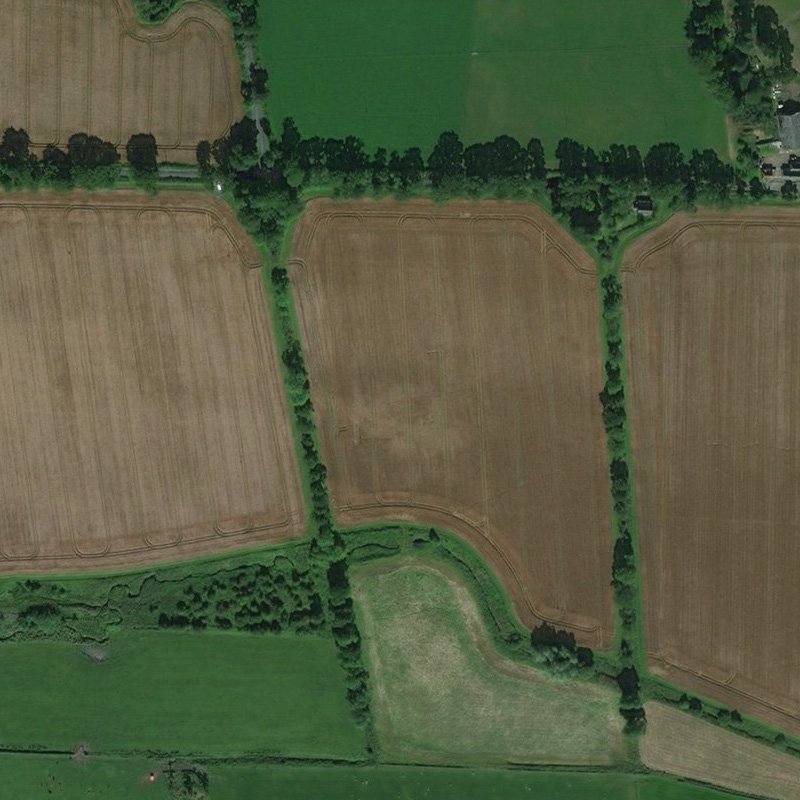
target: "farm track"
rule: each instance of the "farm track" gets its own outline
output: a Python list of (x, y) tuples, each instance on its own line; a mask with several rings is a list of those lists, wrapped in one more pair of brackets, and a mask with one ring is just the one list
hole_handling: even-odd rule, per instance
[(221, 14), (200, 3), (187, 3), (161, 26), (143, 26), (137, 23), (130, 0), (9, 0), (3, 16), (10, 29), (9, 46), (0, 53), (0, 127), (25, 127), (37, 149), (51, 143), (64, 147), (71, 134), (85, 131), (123, 147), (132, 134), (149, 131), (157, 138), (160, 159), (194, 164), (196, 144), (202, 139), (212, 140), (225, 134), (231, 123), (243, 115), (238, 62), (229, 23)]
[(800, 734), (800, 680), (794, 620), (800, 607), (800, 586), (794, 578), (800, 561), (800, 543), (795, 535), (800, 523), (800, 419), (796, 399), (800, 390), (800, 281), (796, 267), (800, 257), (800, 218), (795, 210), (762, 208), (745, 212), (681, 214), (636, 242), (625, 254), (622, 270), (628, 374), (628, 393), (636, 480), (648, 667), (673, 684), (712, 698), (796, 735)]
[(4, 534), (0, 549), (0, 572), (43, 572), (128, 567), (285, 540), (301, 533), (305, 522), (287, 412), (266, 307), (258, 255), (226, 205), (196, 193), (162, 195), (156, 200), (130, 191), (93, 195), (19, 195), (0, 200), (0, 231), (5, 245), (0, 257), (0, 318), (8, 355), (0, 364), (0, 454), (0, 505)]
[(492, 202), (447, 204), (313, 201), (295, 231), (290, 269), (335, 515), (338, 523), (350, 525), (386, 519), (405, 519), (449, 528), (475, 546), (501, 579), (523, 623), (530, 627), (544, 619), (573, 630), (580, 641), (601, 648), (609, 645), (614, 619), (609, 581), (611, 552), (604, 435), (597, 396), (602, 385), (595, 264), (555, 222), (533, 205)]

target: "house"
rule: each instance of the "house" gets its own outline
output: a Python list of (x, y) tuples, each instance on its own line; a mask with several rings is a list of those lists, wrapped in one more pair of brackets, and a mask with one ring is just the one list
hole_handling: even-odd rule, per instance
[(793, 100), (787, 100), (778, 107), (778, 122), (782, 147), (789, 150), (800, 149), (800, 102)]
[(646, 195), (637, 195), (634, 200), (633, 205), (633, 211), (639, 216), (645, 218), (649, 218), (653, 216), (654, 212), (654, 204), (652, 199)]

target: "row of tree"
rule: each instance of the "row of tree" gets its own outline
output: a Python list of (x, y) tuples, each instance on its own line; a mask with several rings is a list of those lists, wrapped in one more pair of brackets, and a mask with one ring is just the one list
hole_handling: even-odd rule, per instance
[[(45, 146), (39, 159), (32, 150), (30, 138), (25, 130), (11, 127), (4, 131), (0, 143), (0, 183), (6, 188), (21, 188), (38, 185), (47, 185), (59, 188), (81, 187), (85, 188), (112, 187), (121, 173), (120, 157), (115, 145), (98, 137), (84, 133), (76, 133), (69, 137), (65, 150), (53, 144)], [(157, 146), (152, 134), (136, 134), (131, 137), (126, 146), (126, 155), (134, 178), (143, 185), (154, 186), (157, 175)]]
[[(346, 674), (347, 696), (355, 719), (367, 728), (367, 740), (371, 744), (369, 675), (364, 663), (360, 636), (355, 617), (349, 579), (347, 555), (340, 535), (335, 528), (330, 508), (327, 481), (327, 471), (318, 452), (309, 382), (301, 346), (294, 329), (288, 274), (284, 267), (275, 267), (270, 275), (279, 336), (282, 342), (281, 359), (287, 378), (288, 393), (300, 438), (302, 465), (310, 485), (312, 526), (311, 555), (317, 569), (317, 581), (324, 584), (328, 600), (327, 608), (329, 624), (337, 650), (337, 657)], [(215, 144), (215, 150), (219, 153), (221, 148)], [(230, 150), (222, 148), (229, 156)]]
[(621, 669), (617, 676), (617, 682), (621, 692), (620, 713), (625, 719), (629, 730), (639, 730), (644, 724), (645, 716), (640, 694), (640, 686), (633, 643), (637, 642), (640, 632), (637, 627), (638, 602), (637, 577), (634, 542), (631, 534), (632, 516), (630, 474), (627, 462), (627, 442), (625, 394), (622, 378), (623, 350), (621, 334), (622, 292), (617, 275), (610, 273), (602, 277), (603, 317), (606, 339), (605, 385), (599, 396), (611, 459), (609, 469), (614, 517), (617, 523), (612, 560), (612, 584), (621, 627), (619, 658)]
[(756, 3), (752, 0), (735, 0), (727, 4), (721, 0), (693, 0), (690, 14), (685, 27), (690, 43), (690, 53), (693, 59), (708, 76), (717, 92), (725, 100), (734, 116), (741, 122), (756, 124), (767, 130), (774, 126), (775, 103), (772, 92), (775, 83), (792, 80), (796, 74), (793, 65), (793, 46), (786, 28), (781, 25), (776, 11), (770, 6)]

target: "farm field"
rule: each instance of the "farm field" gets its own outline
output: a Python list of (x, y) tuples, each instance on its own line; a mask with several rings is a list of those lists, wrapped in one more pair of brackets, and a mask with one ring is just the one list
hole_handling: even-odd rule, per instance
[(289, 264), (334, 512), (339, 523), (351, 525), (385, 519), (403, 519), (446, 527), (468, 540), (495, 571), (527, 628), (545, 619), (574, 631), (578, 641), (598, 649), (608, 646), (612, 635), (611, 554), (606, 448), (598, 397), (602, 385), (598, 293), (593, 260), (548, 216), (535, 205), (493, 202), (434, 205), (428, 202), (336, 203), (320, 199), (309, 204), (295, 231)]
[(64, 147), (71, 134), (84, 131), (123, 146), (132, 134), (143, 132), (155, 135), (161, 160), (194, 163), (197, 141), (218, 139), (243, 112), (238, 60), (228, 19), (202, 3), (189, 3), (162, 26), (142, 26), (137, 23), (130, 0), (5, 0), (3, 17), (10, 44), (0, 52), (0, 128), (25, 127), (35, 145), (55, 144)]
[(383, 752), (391, 759), (411, 759), (416, 763), (428, 762), (609, 764), (622, 754), (621, 720), (615, 690), (580, 681), (560, 682), (547, 677), (545, 673), (503, 658), (492, 649), (473, 597), (461, 583), (435, 562), (391, 559), (356, 568), (352, 575), (353, 594), (371, 669), (377, 733)]
[(800, 675), (797, 670), (796, 618), (800, 607), (800, 585), (795, 578), (800, 561), (800, 499), (796, 490), (800, 475), (800, 416), (796, 399), (800, 390), (800, 273), (800, 217), (796, 210), (764, 208), (735, 213), (701, 212), (695, 215), (680, 214), (636, 242), (625, 254), (622, 268), (628, 375), (628, 391), (639, 520), (646, 641), (650, 670), (674, 683), (709, 696), (795, 734), (800, 733)]
[(287, 539), (302, 533), (305, 521), (288, 416), (268, 317), (257, 253), (226, 205), (196, 193), (163, 193), (155, 200), (138, 193), (117, 191), (112, 194), (18, 194), (0, 199), (0, 329), (7, 353), (0, 364), (0, 506), (0, 573), (87, 570), (127, 567)]
[(713, 147), (724, 156), (727, 146), (723, 110), (688, 57), (684, 23), (689, 11), (689, 0), (617, 0), (613, 3), (588, 3), (581, 0), (445, 0), (398, 3), (388, 0), (352, 0), (346, 4), (308, 3), (300, 16), (292, 0), (262, 0), (260, 10), (260, 52), (270, 75), (270, 116), (274, 127), (286, 116), (293, 116), (305, 136), (361, 137), (369, 148), (421, 147), (426, 156), (443, 130), (454, 129), (467, 144), (508, 133), (524, 142), (537, 135), (551, 153), (560, 138), (570, 136), (596, 148), (618, 143), (648, 146), (664, 141), (674, 141), (687, 149)]
[(0, 747), (5, 748), (73, 751), (84, 741), (92, 753), (152, 752), (230, 756), (259, 752), (299, 757), (357, 758), (364, 755), (364, 735), (352, 719), (333, 641), (319, 637), (267, 636), (207, 632), (128, 632), (113, 635), (103, 646), (108, 659), (99, 664), (84, 655), (77, 644), (51, 641), (4, 642), (0, 648), (0, 671), (13, 691), (4, 695), (4, 711), (0, 724)]
[(640, 741), (640, 753), (644, 764), (652, 769), (685, 777), (762, 797), (780, 800), (794, 800), (800, 793), (800, 759), (777, 751), (771, 747), (754, 742), (683, 712), (658, 703), (646, 703), (647, 731)]

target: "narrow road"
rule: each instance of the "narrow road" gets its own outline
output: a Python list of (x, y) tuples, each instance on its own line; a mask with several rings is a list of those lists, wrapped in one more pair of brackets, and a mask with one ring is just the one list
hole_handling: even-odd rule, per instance
[[(257, 146), (260, 159), (267, 152), (268, 146), (267, 138), (261, 127), (261, 121), (264, 116), (262, 106), (260, 99), (253, 99), (251, 103), (251, 116), (254, 120), (257, 127)], [(253, 63), (253, 53), (251, 44), (246, 44), (244, 48), (245, 62), (246, 73), (249, 75), (250, 68)]]

